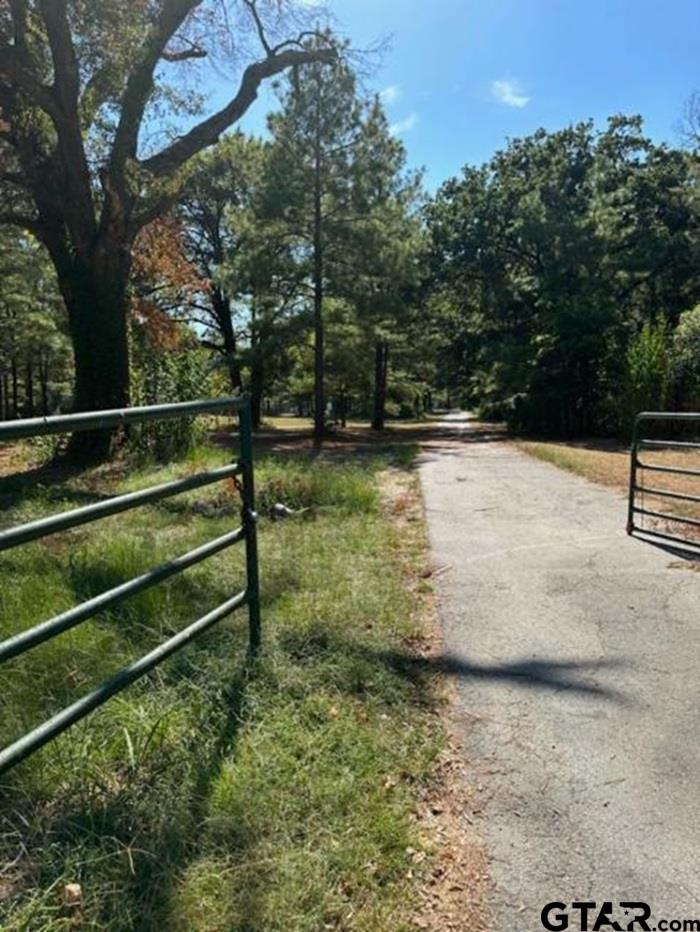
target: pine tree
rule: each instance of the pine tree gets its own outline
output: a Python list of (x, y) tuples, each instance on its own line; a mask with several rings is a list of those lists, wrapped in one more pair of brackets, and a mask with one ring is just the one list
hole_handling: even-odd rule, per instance
[(293, 69), (281, 92), (282, 111), (269, 119), (273, 137), (267, 205), (268, 214), (283, 220), (308, 279), (313, 309), (314, 353), (314, 436), (320, 442), (326, 428), (326, 332), (324, 306), (328, 298), (351, 302), (367, 327), (376, 331), (376, 345), (383, 353), (377, 383), (382, 399), (386, 379), (388, 344), (381, 325), (400, 301), (400, 282), (406, 271), (407, 243), (413, 241), (413, 231), (406, 237), (406, 224), (420, 185), (416, 176), (404, 176), (405, 153), (402, 145), (392, 136), (378, 100), (364, 102), (358, 94), (356, 78), (341, 57), (328, 65), (317, 63)]

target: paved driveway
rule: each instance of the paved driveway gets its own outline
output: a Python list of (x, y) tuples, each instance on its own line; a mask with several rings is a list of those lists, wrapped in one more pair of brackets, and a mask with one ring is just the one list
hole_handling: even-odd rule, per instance
[(450, 419), (463, 438), (426, 447), (420, 466), (434, 562), (451, 568), (439, 576), (439, 592), (446, 644), (445, 666), (457, 681), (459, 700), (455, 715), (474, 784), (480, 786), (481, 828), (492, 860), (494, 932), (541, 931), (540, 911), (552, 900), (644, 900), (654, 908), (654, 919), (700, 918), (700, 575), (692, 562), (625, 535), (624, 497), (528, 457), (507, 443), (473, 434), (466, 415)]

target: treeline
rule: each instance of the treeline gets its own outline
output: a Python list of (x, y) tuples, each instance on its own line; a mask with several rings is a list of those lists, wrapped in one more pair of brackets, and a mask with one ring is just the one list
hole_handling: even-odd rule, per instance
[(352, 69), (340, 58), (331, 64), (313, 64), (296, 69), (278, 87), (280, 107), (268, 118), (269, 138), (264, 141), (236, 133), (194, 160), (176, 214), (183, 232), (185, 253), (205, 286), (185, 308), (183, 317), (199, 334), (203, 345), (212, 350), (233, 391), (246, 390), (251, 393), (255, 423), (259, 423), (264, 407), (314, 416), (316, 434), (321, 437), (330, 420), (344, 423), (349, 416), (370, 416), (380, 430), (387, 413), (420, 413), (431, 382), (432, 362), (422, 349), (425, 322), (419, 311), (422, 253), (424, 249), (420, 176), (407, 170), (404, 146), (393, 136), (379, 99), (360, 96)]
[(644, 133), (641, 117), (611, 117), (606, 130), (597, 132), (591, 122), (515, 140), (480, 168), (466, 168), (461, 177), (446, 182), (427, 211), (432, 245), (432, 306), (448, 323), (451, 337), (443, 351), (444, 366), (467, 403), (520, 429), (568, 436), (593, 433), (627, 434), (633, 413), (644, 408), (699, 409), (700, 335), (700, 201), (697, 147), (681, 150), (653, 143)]
[[(172, 212), (145, 227), (134, 242), (130, 286), (131, 399), (135, 404), (173, 401), (213, 392), (250, 392), (256, 425), (268, 413), (291, 412), (314, 417), (317, 436), (353, 416), (367, 417), (381, 430), (387, 416), (421, 416), (435, 395), (476, 408), (485, 416), (505, 420), (517, 429), (567, 436), (597, 433), (626, 435), (635, 412), (644, 408), (700, 409), (700, 177), (695, 149), (673, 149), (647, 139), (640, 118), (614, 117), (603, 132), (590, 122), (513, 141), (481, 168), (470, 167), (427, 200), (418, 174), (407, 171), (405, 148), (392, 134), (379, 100), (359, 95), (353, 71), (340, 59), (298, 67), (282, 80), (265, 141), (236, 132), (192, 160)], [(50, 262), (36, 239), (5, 230), (0, 238), (1, 285), (0, 410), (5, 418), (52, 412), (71, 405), (70, 330)]]
[[(381, 430), (388, 415), (420, 416), (435, 398), (469, 405), (518, 429), (559, 434), (626, 434), (633, 413), (643, 407), (700, 408), (700, 310), (700, 97), (690, 98), (687, 148), (671, 148), (648, 139), (640, 117), (614, 116), (602, 131), (589, 122), (512, 141), (483, 167), (468, 167), (428, 199), (377, 98), (365, 95), (352, 67), (357, 58), (332, 32), (308, 27), (306, 4), (241, 4), (240, 84), (228, 105), (210, 116), (190, 84), (201, 61), (217, 54), (220, 30), (231, 26), (218, 3), (204, 2), (213, 27), (201, 33), (196, 0), (185, 0), (174, 19), (162, 0), (149, 4), (104, 0), (96, 6), (0, 5), (0, 416), (5, 418), (67, 410), (174, 401), (220, 392), (250, 392), (256, 424), (266, 411), (312, 415), (317, 439), (352, 416), (368, 417)], [(276, 77), (277, 102), (264, 140), (231, 130), (270, 77)], [(99, 432), (74, 437), (75, 456), (108, 456), (113, 437)]]
[(0, 227), (0, 419), (6, 419), (52, 413), (71, 401), (72, 375), (70, 342), (66, 332), (65, 313), (56, 286), (54, 272), (42, 248), (29, 235), (19, 236), (13, 231)]

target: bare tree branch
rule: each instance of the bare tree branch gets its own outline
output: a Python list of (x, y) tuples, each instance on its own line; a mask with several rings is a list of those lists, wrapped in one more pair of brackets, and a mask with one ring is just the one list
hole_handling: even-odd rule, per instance
[(304, 49), (290, 50), (269, 56), (265, 59), (248, 66), (244, 73), (236, 96), (222, 109), (200, 123), (165, 149), (141, 163), (142, 167), (155, 176), (162, 176), (173, 172), (199, 151), (217, 142), (221, 134), (244, 114), (256, 98), (260, 85), (264, 80), (281, 72), (289, 67), (318, 62), (331, 62), (337, 56), (334, 48), (311, 50)]
[(54, 69), (54, 92), (64, 114), (76, 109), (79, 84), (79, 70), (67, 17), (67, 0), (40, 0), (40, 9), (47, 31)]
[(305, 39), (313, 38), (322, 39), (327, 41), (327, 36), (315, 30), (306, 30), (301, 32), (293, 39), (286, 40), (269, 50), (269, 54), (277, 54), (288, 48), (298, 48), (303, 47)]
[(198, 46), (191, 44), (189, 48), (175, 51), (171, 51), (165, 50), (160, 58), (171, 63), (183, 61), (191, 59), (199, 59), (207, 57), (208, 53), (206, 50)]
[(700, 91), (694, 91), (686, 102), (680, 126), (680, 130), (685, 143), (692, 147), (700, 147)]
[(200, 4), (203, 0), (164, 0), (153, 25), (138, 55), (138, 63), (130, 74), (122, 97), (120, 109), (121, 114), (113, 145), (110, 167), (113, 173), (121, 174), (127, 159), (135, 157), (139, 131), (145, 109), (154, 87), (154, 73), (158, 62), (161, 58), (168, 42), (190, 13)]
[(254, 23), (261, 43), (267, 55), (271, 55), (272, 51), (265, 34), (264, 28), (257, 9), (257, 0), (244, 0), (244, 4), (248, 8)]
[(78, 105), (80, 80), (79, 68), (67, 15), (67, 0), (40, 0), (39, 7), (46, 27), (54, 70), (54, 80), (52, 93), (60, 108), (60, 118), (56, 123), (59, 144), (66, 164), (75, 166), (78, 170), (67, 174), (68, 187), (64, 194), (67, 204), (66, 215), (76, 235), (76, 241), (88, 241), (96, 232), (96, 222), (91, 190), (89, 170), (82, 136)]

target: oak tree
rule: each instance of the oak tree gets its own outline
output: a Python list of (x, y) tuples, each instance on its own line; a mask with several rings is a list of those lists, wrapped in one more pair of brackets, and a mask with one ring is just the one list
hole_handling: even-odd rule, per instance
[[(280, 0), (239, 0), (229, 3), (205, 0), (2, 0), (0, 7), (0, 220), (33, 233), (49, 251), (68, 314), (75, 359), (75, 408), (80, 409), (121, 407), (129, 402), (129, 366), (127, 328), (128, 287), (133, 243), (140, 229), (167, 211), (177, 198), (189, 159), (218, 140), (251, 106), (263, 81), (296, 64), (333, 61), (337, 54), (330, 43), (322, 39), (310, 45), (298, 11)], [(191, 83), (203, 81), (202, 66), (209, 60), (218, 60), (219, 72), (232, 61), (237, 72), (235, 90), (223, 106), (207, 115)], [(100, 456), (108, 452), (109, 436), (92, 433), (74, 451)]]

